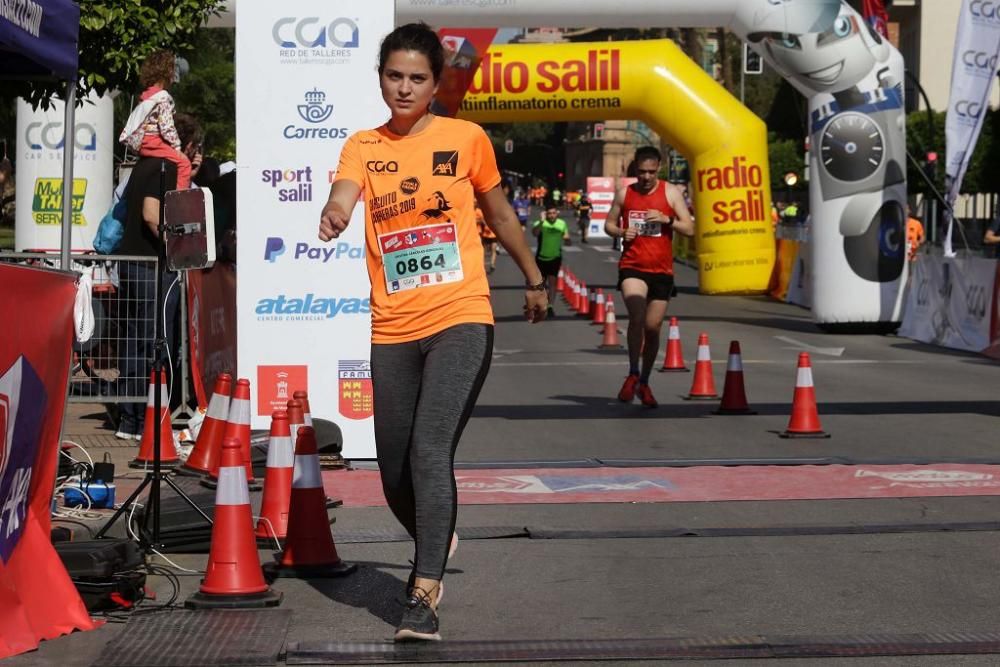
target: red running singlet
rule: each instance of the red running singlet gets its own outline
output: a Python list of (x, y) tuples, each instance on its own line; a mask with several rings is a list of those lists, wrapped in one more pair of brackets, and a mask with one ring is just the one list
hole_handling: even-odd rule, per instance
[(675, 218), (676, 214), (666, 199), (666, 182), (658, 181), (652, 193), (642, 194), (637, 191), (634, 184), (627, 187), (621, 211), (621, 229), (636, 228), (640, 234), (633, 240), (624, 242), (622, 255), (619, 264), (619, 269), (631, 269), (650, 273), (673, 274), (672, 240), (673, 226), (644, 222), (647, 210), (659, 210), (669, 217)]

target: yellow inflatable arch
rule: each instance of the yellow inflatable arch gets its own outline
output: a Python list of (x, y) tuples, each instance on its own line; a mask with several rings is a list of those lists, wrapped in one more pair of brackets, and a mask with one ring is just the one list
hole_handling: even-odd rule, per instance
[(670, 40), (532, 45), (493, 45), (488, 49), (459, 110), (458, 116), (479, 122), (517, 122), (553, 120), (580, 121), (619, 119), (644, 121), (689, 161), (695, 216), (700, 290), (710, 294), (760, 293), (767, 289), (774, 261), (775, 249), (771, 217), (766, 125), (692, 61)]

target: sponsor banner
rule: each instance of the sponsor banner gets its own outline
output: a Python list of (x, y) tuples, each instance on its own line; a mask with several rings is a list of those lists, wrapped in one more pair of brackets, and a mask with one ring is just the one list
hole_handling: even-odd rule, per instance
[[(51, 495), (54, 484), (69, 372), (69, 350), (72, 342), (75, 275), (0, 263), (0, 321), (4, 322), (4, 334), (0, 339), (0, 658), (35, 649), (41, 640), (95, 627), (51, 542), (50, 529)], [(23, 316), (29, 307), (34, 317)]]
[(371, 368), (369, 360), (340, 360), (338, 367), (338, 389), (340, 397), (340, 413), (347, 418), (356, 420), (365, 419), (373, 415), (373, 389), (371, 377)]
[[(959, 193), (964, 176), (980, 133), (997, 69), (997, 62), (1000, 55), (1000, 14), (995, 3), (978, 0), (962, 0), (955, 39), (948, 113), (946, 117), (946, 173), (949, 202), (954, 203)], [(952, 255), (951, 233), (953, 224), (950, 220), (945, 243), (945, 255)]]
[[(250, 3), (237, 14), (236, 103), (238, 158), (237, 214), (240, 221), (239, 272), (236, 299), (239, 376), (256, 379), (253, 428), (267, 428), (272, 408), (282, 400), (281, 382), (288, 382), (288, 390), (307, 389), (313, 415), (339, 423), (344, 433), (344, 456), (351, 458), (374, 458), (373, 420), (342, 413), (339, 361), (367, 360), (370, 353), (370, 289), (364, 258), (364, 204), (359, 202), (346, 233), (327, 245), (317, 239), (319, 216), (334, 178), (342, 146), (351, 134), (377, 125), (389, 116), (379, 93), (376, 66), (380, 39), (393, 28), (393, 0), (376, 0), (349, 9), (341, 3), (319, 3), (309, 0), (289, 0), (279, 3)], [(370, 166), (391, 172), (394, 162)], [(403, 194), (413, 184), (400, 183)]]
[(913, 272), (899, 334), (912, 339), (955, 349), (977, 352), (986, 350), (991, 344), (992, 313), (995, 301), (996, 260), (981, 258), (951, 258), (921, 255), (913, 263)]
[(497, 32), (496, 28), (445, 28), (438, 31), (445, 54), (445, 65), (439, 81), (437, 93), (431, 109), (442, 115), (455, 116), (471, 84), (475, 73), (479, 67), (484, 53), (488, 50)]
[[(55, 251), (60, 249), (62, 231), (63, 182), (64, 106), (60, 100), (52, 100), (49, 110), (34, 110), (22, 98), (17, 103), (17, 158), (15, 246), (18, 251), (31, 249)], [(114, 137), (113, 118), (113, 104), (110, 97), (91, 95), (76, 109), (74, 138), (74, 173), (72, 189), (72, 226), (71, 249), (75, 251), (93, 251), (92, 242), (98, 225), (111, 203)]]
[(593, 206), (591, 214), (588, 236), (593, 237), (606, 237), (604, 226), (613, 201), (616, 188), (615, 179), (610, 177), (586, 177), (586, 192)]
[[(707, 293), (766, 292), (776, 252), (769, 213), (770, 195), (765, 127), (670, 41), (649, 40), (640, 42), (493, 45), (487, 50), (460, 107), (459, 116), (479, 122), (518, 122), (556, 119), (574, 121), (642, 118), (662, 135), (684, 138), (678, 148), (690, 162), (692, 198), (695, 203), (696, 241), (700, 259), (710, 259), (715, 270), (700, 276), (700, 289)], [(691, 134), (685, 124), (693, 117), (709, 123), (701, 132)], [(653, 90), (658, 100), (669, 100), (661, 105), (648, 104)], [(593, 221), (591, 230), (599, 234), (603, 222)], [(717, 112), (709, 118), (704, 112), (707, 107)], [(671, 72), (671, 77), (660, 76), (665, 67)], [(715, 124), (714, 118), (726, 118), (725, 124)]]
[(211, 269), (187, 272), (190, 356), (192, 378), (199, 406), (206, 409), (217, 376), (222, 373), (234, 373), (236, 367), (236, 266), (218, 261)]
[[(301, 390), (309, 391), (308, 378), (308, 367), (304, 365), (276, 365), (272, 366), (258, 366), (256, 375), (258, 388), (257, 415), (270, 417), (274, 411), (287, 409), (287, 402), (292, 399), (295, 392)], [(310, 398), (310, 409), (313, 402)]]

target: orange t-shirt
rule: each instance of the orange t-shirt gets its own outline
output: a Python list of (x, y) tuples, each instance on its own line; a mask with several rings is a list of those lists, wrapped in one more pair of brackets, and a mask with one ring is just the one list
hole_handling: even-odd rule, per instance
[(435, 116), (426, 128), (414, 135), (395, 135), (384, 126), (354, 133), (344, 145), (335, 180), (347, 179), (361, 186), (366, 207), (366, 261), (371, 282), (372, 338), (373, 343), (401, 343), (420, 339), (462, 323), (494, 324), (480, 240), (475, 217), (475, 194), (489, 191), (501, 182), (491, 141), (479, 125), (463, 120)]

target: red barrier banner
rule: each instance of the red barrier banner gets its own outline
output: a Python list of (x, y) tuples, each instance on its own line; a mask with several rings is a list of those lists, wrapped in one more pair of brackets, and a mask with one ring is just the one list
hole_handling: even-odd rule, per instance
[(199, 407), (207, 409), (209, 397), (206, 388), (210, 391), (218, 374), (225, 372), (233, 373), (237, 367), (236, 326), (236, 268), (231, 264), (218, 262), (209, 270), (189, 271), (187, 276), (188, 302), (188, 318), (191, 370), (195, 392)]
[(96, 627), (52, 545), (50, 533), (51, 498), (55, 480), (60, 432), (66, 404), (73, 329), (75, 282), (73, 274), (0, 263), (0, 322), (4, 323), (0, 344), (0, 659), (35, 649), (41, 640)]

